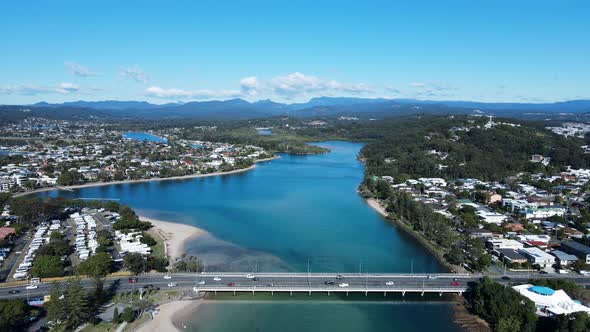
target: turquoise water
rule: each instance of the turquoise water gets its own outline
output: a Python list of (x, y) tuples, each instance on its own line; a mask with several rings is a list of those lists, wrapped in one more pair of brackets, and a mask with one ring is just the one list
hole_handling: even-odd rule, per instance
[(133, 139), (139, 141), (145, 141), (154, 142), (167, 143), (168, 141), (164, 138), (146, 133), (144, 132), (128, 132), (123, 134), (123, 138)]
[[(278, 159), (258, 164), (254, 170), (233, 175), (190, 179), (177, 181), (148, 182), (86, 188), (60, 194), (69, 197), (98, 198), (118, 198), (144, 215), (158, 219), (174, 221), (195, 225), (207, 231), (208, 235), (188, 244), (187, 250), (205, 260), (209, 270), (242, 271), (307, 271), (308, 262), (312, 272), (410, 272), (413, 268), (413, 272), (435, 272), (441, 269), (436, 259), (404, 233), (386, 223), (355, 191), (363, 176), (363, 165), (355, 159), (363, 144), (342, 142), (328, 142), (319, 144), (331, 148), (331, 153), (309, 156), (295, 156), (283, 155)], [(56, 195), (55, 191), (44, 195)]]
[[(92, 198), (117, 198), (148, 217), (191, 224), (206, 230), (208, 234), (189, 242), (187, 250), (205, 260), (209, 270), (256, 271), (306, 271), (308, 264), (312, 272), (328, 271), (339, 272), (434, 272), (442, 270), (436, 259), (404, 233), (388, 224), (359, 197), (355, 190), (363, 177), (363, 165), (355, 159), (363, 144), (343, 142), (326, 142), (318, 144), (332, 149), (330, 153), (310, 156), (281, 155), (279, 159), (257, 164), (254, 170), (233, 175), (169, 181), (126, 184), (79, 189), (73, 192), (48, 192), (41, 195)], [(194, 317), (185, 322), (189, 331), (430, 331), (458, 331), (452, 321), (452, 306), (444, 302), (400, 302), (400, 298), (354, 298), (327, 297), (317, 294), (305, 300), (276, 295), (270, 303), (261, 293), (253, 297), (222, 298), (218, 301), (211, 301), (199, 307)]]
[(349, 332), (374, 331), (462, 331), (453, 322), (453, 309), (448, 303), (440, 302), (384, 301), (380, 299), (366, 300), (364, 296), (346, 300), (314, 294), (311, 299), (303, 295), (292, 298), (285, 297), (275, 298), (272, 302), (264, 300), (253, 300), (251, 295), (238, 296), (237, 300), (225, 298), (201, 304), (196, 310), (196, 314), (190, 317), (177, 320), (177, 326), (188, 331), (211, 332), (246, 331), (269, 332), (279, 331), (284, 332), (319, 331)]

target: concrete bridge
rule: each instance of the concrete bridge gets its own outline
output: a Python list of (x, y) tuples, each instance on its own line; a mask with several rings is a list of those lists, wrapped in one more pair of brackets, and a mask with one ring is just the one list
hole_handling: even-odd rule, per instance
[(473, 276), (465, 274), (348, 274), (322, 273), (260, 273), (256, 274), (232, 273), (205, 273), (196, 275), (195, 285), (193, 289), (197, 292), (210, 292), (216, 294), (220, 292), (229, 292), (235, 294), (242, 292), (249, 292), (253, 294), (257, 292), (276, 293), (306, 293), (310, 294), (315, 293), (347, 293), (363, 293), (367, 295), (371, 293), (381, 293), (385, 296), (389, 293), (399, 293), (403, 295), (407, 293), (418, 293), (422, 295), (426, 293), (437, 293), (441, 295), (445, 293), (461, 294), (468, 289), (467, 282), (477, 280)]

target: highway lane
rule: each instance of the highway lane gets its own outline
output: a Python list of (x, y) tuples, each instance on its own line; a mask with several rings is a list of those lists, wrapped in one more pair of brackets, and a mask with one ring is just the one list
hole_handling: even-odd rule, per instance
[[(444, 274), (439, 275), (413, 274), (341, 274), (342, 279), (337, 278), (337, 274), (329, 273), (308, 274), (304, 273), (262, 273), (256, 274), (256, 280), (247, 278), (247, 273), (205, 273), (201, 274), (189, 273), (170, 274), (171, 279), (164, 279), (164, 274), (157, 273), (139, 275), (136, 283), (130, 283), (127, 277), (109, 278), (105, 279), (105, 288), (113, 283), (117, 284), (116, 292), (124, 292), (138, 289), (149, 285), (163, 289), (191, 289), (195, 286), (207, 289), (226, 289), (231, 286), (231, 290), (254, 289), (283, 291), (290, 288), (322, 290), (340, 290), (339, 283), (346, 283), (350, 289), (359, 289), (390, 290), (415, 289), (450, 288), (454, 287), (463, 288), (470, 282), (478, 281), (480, 276)], [(52, 287), (52, 283), (40, 283), (37, 289), (26, 290), (24, 286), (0, 287), (0, 298), (21, 298), (25, 297), (34, 298), (49, 294)], [(500, 276), (495, 276), (493, 280), (506, 284), (512, 283), (519, 284), (528, 282), (528, 278), (519, 277), (504, 281)], [(590, 278), (581, 276), (567, 278), (582, 285), (590, 285)], [(89, 279), (81, 279), (82, 285), (89, 290), (93, 287), (93, 281)], [(176, 283), (176, 287), (167, 287), (170, 282)], [(19, 290), (18, 294), (10, 294), (10, 290)], [(387, 285), (386, 282), (393, 282), (393, 285)], [(333, 284), (326, 284), (326, 282), (333, 282)]]

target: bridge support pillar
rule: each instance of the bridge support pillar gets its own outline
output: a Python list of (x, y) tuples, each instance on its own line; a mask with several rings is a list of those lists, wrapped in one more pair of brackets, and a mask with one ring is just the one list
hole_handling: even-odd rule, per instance
[(385, 290), (384, 295), (385, 298), (387, 294), (387, 293)]
[(255, 295), (255, 291), (253, 289), (252, 291), (252, 295)]
[(368, 296), (368, 291), (365, 291), (365, 296)]
[(424, 296), (424, 291), (422, 291), (421, 296)]
[(290, 296), (292, 296), (292, 289), (290, 292)]
[(271, 296), (274, 296), (274, 291), (271, 291)]
[(236, 291), (233, 291), (233, 295), (235, 296), (236, 295)]
[(216, 290), (214, 291), (215, 295), (217, 295), (217, 291)]
[(327, 294), (329, 297), (330, 295), (330, 291), (328, 289)]
[(403, 291), (402, 292), (402, 296), (405, 297), (405, 293), (407, 292)]
[(348, 290), (346, 293), (346, 296), (350, 295), (349, 294)]
[(440, 292), (439, 295), (439, 297), (442, 297), (442, 292)]
[(312, 293), (310, 289), (309, 291), (309, 296), (311, 296), (311, 292)]

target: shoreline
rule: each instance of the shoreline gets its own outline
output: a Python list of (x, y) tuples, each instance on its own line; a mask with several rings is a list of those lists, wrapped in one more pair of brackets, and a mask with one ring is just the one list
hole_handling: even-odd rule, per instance
[(383, 206), (377, 199), (371, 198), (364, 198), (365, 202), (379, 214), (384, 217), (387, 221), (396, 225), (398, 229), (403, 231), (419, 242), (422, 247), (430, 252), (444, 268), (453, 273), (466, 272), (459, 266), (453, 265), (446, 261), (444, 257), (444, 253), (433, 245), (429, 240), (425, 238), (420, 234), (411, 229), (409, 225), (401, 221), (388, 218), (389, 214)]
[(191, 225), (170, 221), (164, 221), (152, 218), (146, 217), (142, 215), (138, 215), (139, 219), (150, 222), (154, 227), (155, 232), (164, 240), (164, 253), (173, 263), (177, 257), (178, 258), (185, 254), (185, 247), (187, 242), (197, 238), (207, 233), (205, 230)]
[(202, 298), (197, 300), (176, 300), (166, 303), (158, 305), (159, 313), (152, 319), (141, 325), (136, 331), (140, 332), (163, 331), (182, 331), (183, 326), (182, 322), (187, 320), (186, 317), (195, 313), (194, 312), (204, 301)]
[(76, 189), (123, 184), (138, 183), (156, 181), (181, 180), (187, 179), (209, 177), (235, 174), (249, 171), (255, 168), (257, 163), (261, 162), (270, 161), (281, 157), (276, 155), (274, 157), (261, 159), (253, 161), (254, 164), (246, 168), (233, 170), (225, 172), (216, 172), (204, 174), (192, 174), (179, 176), (167, 177), (163, 178), (159, 177), (143, 179), (127, 180), (104, 182), (96, 182), (67, 186), (60, 186), (41, 188), (26, 192), (22, 192), (14, 194), (13, 197), (18, 197), (30, 195), (38, 193), (56, 190), (63, 190), (70, 191)]

